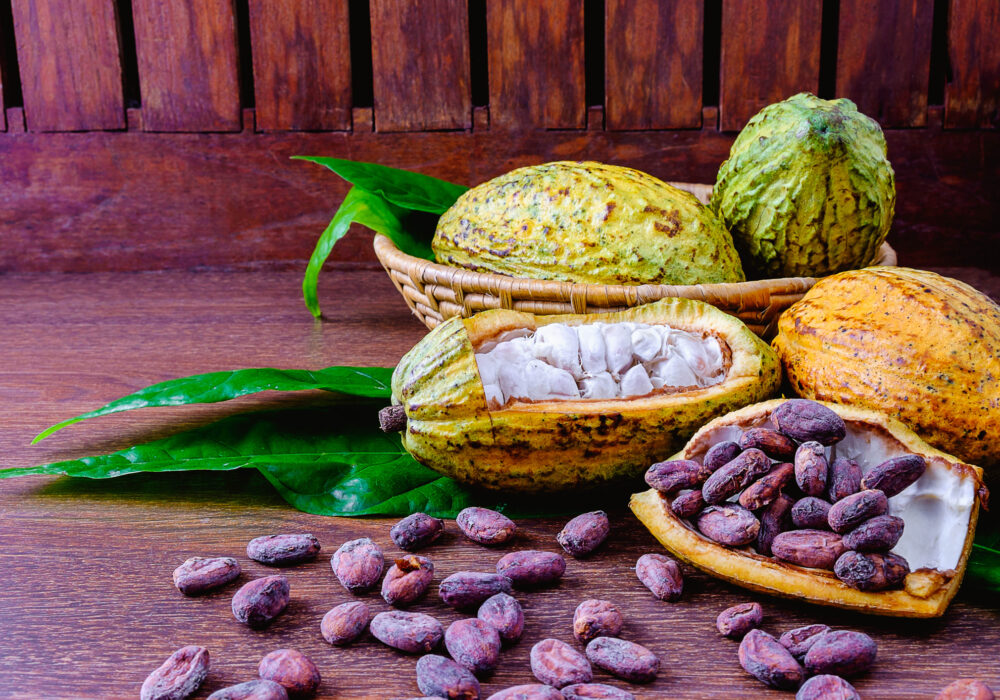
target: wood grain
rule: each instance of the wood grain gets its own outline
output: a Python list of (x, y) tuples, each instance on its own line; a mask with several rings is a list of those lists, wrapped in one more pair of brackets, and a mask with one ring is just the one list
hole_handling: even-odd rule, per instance
[(723, 3), (722, 26), (720, 93), (720, 128), (725, 131), (739, 131), (752, 116), (765, 106), (803, 91), (817, 92), (819, 81), (819, 59), (822, 0), (806, 0), (790, 3), (779, 0), (732, 0)]
[(58, 0), (14, 0), (11, 4), (27, 126), (32, 131), (68, 131), (125, 129), (121, 66), (114, 0), (79, 0), (70, 6)]
[(583, 1), (577, 0), (551, 0), (542, 4), (531, 0), (505, 0), (487, 3), (488, 58), (490, 119), (491, 128), (510, 130), (533, 129), (584, 129), (586, 125)]
[(146, 131), (238, 131), (241, 127), (235, 17), (233, 0), (133, 0), (132, 4), (143, 111), (143, 126)]
[(699, 0), (610, 0), (606, 4), (605, 41), (606, 63), (605, 78), (606, 128), (615, 130), (634, 129), (698, 128), (702, 124), (702, 80), (704, 3)]
[(470, 129), (472, 116), (470, 78), (468, 2), (464, 0), (417, 0), (401, 4), (392, 0), (371, 0), (372, 61), (374, 76), (374, 114), (376, 131), (388, 132), (457, 129)]
[(986, 0), (952, 0), (949, 6), (949, 30), (948, 34), (949, 60), (952, 77), (945, 87), (945, 101), (944, 122), (946, 128), (1000, 128), (1000, 40), (1000, 4)]
[(249, 13), (257, 129), (261, 131), (286, 130), (350, 130), (352, 104), (348, 4), (347, 0), (300, 0), (292, 4), (281, 0), (249, 0)]

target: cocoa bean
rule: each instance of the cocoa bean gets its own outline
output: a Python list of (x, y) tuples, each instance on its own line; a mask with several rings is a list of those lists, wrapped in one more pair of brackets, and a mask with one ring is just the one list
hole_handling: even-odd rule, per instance
[(532, 672), (538, 680), (545, 684), (559, 688), (576, 683), (589, 683), (593, 677), (590, 663), (585, 656), (565, 643), (555, 639), (546, 639), (539, 642), (532, 647), (530, 654), (530, 663)]
[(825, 530), (829, 529), (828, 517), (831, 507), (830, 503), (820, 498), (812, 496), (807, 496), (797, 501), (792, 508), (790, 513), (793, 526), (800, 529), (816, 529)]
[(699, 531), (711, 540), (727, 546), (741, 546), (755, 541), (759, 533), (760, 524), (756, 517), (750, 511), (743, 507), (735, 504), (728, 504), (723, 506), (709, 506), (697, 517), (697, 526)]
[(771, 503), (777, 499), (782, 489), (790, 482), (794, 475), (794, 465), (786, 462), (774, 465), (768, 473), (750, 485), (740, 494), (739, 503), (744, 507), (750, 510), (757, 510)]
[(445, 603), (454, 608), (461, 609), (479, 605), (488, 598), (499, 593), (509, 593), (511, 589), (511, 580), (505, 576), (497, 574), (464, 571), (455, 573), (443, 580), (439, 586), (439, 595)]
[(769, 472), (772, 466), (771, 460), (761, 451), (757, 449), (748, 449), (710, 475), (702, 486), (702, 494), (706, 503), (715, 504), (720, 503), (744, 489), (759, 477)]
[(635, 696), (631, 693), (622, 689), (610, 685), (595, 683), (582, 683), (567, 686), (562, 689), (562, 696), (567, 700), (584, 700), (593, 699), (616, 700), (635, 700)]
[(671, 511), (679, 517), (685, 519), (690, 518), (698, 514), (706, 505), (703, 498), (702, 491), (699, 489), (685, 492), (675, 496), (670, 502)]
[(183, 595), (194, 596), (218, 588), (238, 578), (241, 573), (241, 568), (236, 559), (229, 557), (219, 557), (213, 558), (191, 557), (173, 571), (173, 583)]
[(901, 587), (910, 569), (904, 557), (891, 553), (867, 553), (848, 551), (838, 558), (834, 567), (834, 572), (838, 579), (852, 587), (864, 591), (876, 591)]
[(489, 546), (503, 545), (514, 537), (517, 529), (514, 522), (500, 513), (489, 509), (477, 507), (470, 507), (460, 511), (456, 518), (456, 524), (467, 538), (477, 543)]
[(778, 534), (774, 539), (771, 547), (772, 555), (781, 560), (803, 567), (826, 569), (833, 569), (838, 558), (845, 550), (841, 536), (828, 531), (814, 530), (792, 530)]
[(507, 688), (491, 695), (487, 700), (562, 700), (564, 697), (562, 693), (549, 685), (541, 684), (526, 684)]
[(436, 619), (426, 614), (392, 610), (378, 614), (371, 620), (370, 631), (374, 637), (388, 646), (409, 653), (426, 653), (435, 648), (441, 641), (444, 635), (443, 627)]
[(635, 570), (638, 578), (653, 594), (657, 599), (670, 602), (674, 602), (680, 598), (683, 590), (683, 577), (680, 567), (676, 561), (665, 555), (655, 553), (643, 555), (637, 560)]
[(743, 450), (754, 448), (761, 450), (772, 459), (784, 462), (792, 459), (795, 455), (797, 446), (793, 440), (777, 431), (766, 428), (751, 428), (743, 433), (738, 440), (738, 446)]
[(141, 700), (183, 700), (196, 692), (208, 673), (210, 664), (209, 652), (203, 647), (191, 645), (180, 648), (172, 653), (163, 663), (146, 678), (141, 687), (140, 694)]
[(713, 472), (734, 459), (743, 451), (736, 442), (728, 441), (723, 441), (715, 444), (706, 452), (702, 460), (703, 466), (711, 472)]
[(820, 637), (823, 634), (830, 631), (830, 627), (823, 624), (813, 624), (796, 628), (783, 633), (779, 638), (779, 643), (786, 647), (795, 658), (801, 660), (809, 649)]
[(886, 495), (880, 490), (869, 489), (861, 491), (846, 497), (833, 504), (828, 515), (828, 524), (835, 532), (846, 533), (872, 517), (883, 515), (887, 512), (888, 506)]
[(449, 653), (456, 662), (476, 674), (482, 673), (495, 668), (499, 660), (501, 641), (497, 630), (486, 622), (477, 618), (469, 618), (455, 621), (446, 630), (444, 638), (445, 645)]
[(364, 592), (377, 584), (383, 572), (385, 563), (382, 551), (370, 538), (359, 538), (345, 543), (335, 552), (331, 559), (331, 567), (341, 584), (351, 592)]
[(828, 472), (828, 463), (824, 448), (819, 442), (809, 441), (801, 444), (796, 451), (794, 458), (794, 468), (796, 482), (802, 492), (810, 496), (822, 496), (826, 492)]
[(903, 533), (904, 521), (899, 517), (888, 515), (884, 515), (871, 518), (849, 532), (844, 537), (844, 544), (848, 549), (863, 552), (888, 552), (897, 544)]
[(597, 637), (588, 643), (585, 650), (587, 658), (593, 665), (619, 678), (635, 683), (650, 682), (656, 678), (659, 668), (659, 659), (653, 652), (641, 645), (614, 637)]
[(419, 690), (426, 695), (452, 699), (477, 700), (480, 696), (480, 684), (471, 671), (452, 660), (442, 656), (433, 654), (421, 656), (416, 665), (416, 671), (417, 683)]
[(496, 566), (497, 573), (510, 579), (513, 586), (520, 589), (528, 589), (551, 584), (557, 582), (565, 572), (566, 564), (564, 558), (556, 553), (537, 550), (522, 550), (504, 555), (498, 562)]
[(875, 661), (877, 650), (875, 642), (866, 634), (854, 631), (838, 630), (823, 634), (808, 651), (804, 658), (804, 665), (810, 675), (830, 674), (845, 677), (851, 677), (868, 671)]
[(586, 643), (595, 638), (603, 636), (615, 637), (619, 635), (624, 625), (622, 614), (611, 602), (605, 600), (589, 599), (582, 602), (575, 610), (573, 620), (573, 633), (577, 640)]
[(979, 680), (966, 678), (954, 681), (944, 688), (935, 696), (935, 700), (994, 700), (994, 694), (987, 684)]
[(745, 635), (740, 644), (738, 654), (741, 666), (750, 674), (765, 684), (778, 689), (792, 689), (798, 687), (804, 676), (802, 667), (792, 656), (789, 651), (770, 635), (758, 629), (752, 629)]
[(763, 611), (761, 605), (756, 602), (737, 604), (724, 610), (717, 617), (716, 626), (719, 633), (726, 637), (734, 639), (741, 639), (752, 629), (759, 627), (763, 619)]
[(397, 522), (390, 530), (390, 536), (393, 542), (401, 549), (409, 551), (414, 551), (427, 546), (437, 540), (443, 534), (443, 520), (435, 518), (421, 512), (417, 512), (410, 515)]
[(249, 558), (269, 566), (289, 566), (314, 559), (319, 553), (321, 546), (317, 538), (311, 534), (279, 534), (257, 537), (248, 543), (246, 551)]
[(838, 456), (833, 461), (829, 468), (828, 481), (828, 501), (834, 503), (861, 490), (862, 471), (858, 463), (854, 460)]
[(655, 463), (645, 472), (645, 481), (651, 487), (662, 493), (669, 495), (683, 489), (689, 489), (701, 485), (712, 472), (701, 464), (692, 460), (674, 460)]
[(505, 593), (499, 593), (484, 601), (477, 612), (477, 617), (496, 629), (502, 642), (513, 643), (521, 637), (524, 626), (524, 616), (522, 608), (516, 599)]
[(274, 681), (261, 679), (241, 683), (217, 690), (208, 696), (207, 700), (288, 700), (288, 694), (284, 687)]
[(237, 620), (253, 628), (261, 628), (267, 625), (287, 607), (290, 597), (290, 587), (287, 577), (279, 575), (275, 575), (252, 580), (239, 589), (232, 599), (232, 611)]
[(597, 549), (606, 539), (609, 533), (610, 525), (607, 514), (600, 510), (582, 514), (569, 521), (556, 537), (557, 541), (567, 553), (576, 558), (582, 558), (587, 556)]
[(262, 679), (274, 681), (284, 687), (290, 697), (307, 697), (315, 694), (321, 682), (321, 676), (318, 668), (307, 656), (294, 649), (281, 649), (271, 652), (264, 656), (259, 663), (258, 670), (259, 675)]
[(383, 598), (388, 604), (399, 607), (407, 606), (422, 597), (426, 592), (433, 578), (434, 567), (432, 562), (427, 558), (411, 554), (397, 559), (383, 580), (381, 592)]
[(771, 413), (771, 421), (780, 432), (789, 437), (800, 442), (816, 441), (823, 445), (828, 446), (840, 441), (846, 436), (846, 424), (833, 410), (814, 401), (802, 399), (790, 399), (779, 406)]
[(861, 700), (861, 697), (853, 686), (847, 681), (837, 675), (818, 675), (807, 680), (799, 689), (794, 700)]
[(772, 552), (772, 541), (781, 532), (787, 530), (790, 524), (790, 513), (794, 503), (794, 499), (787, 495), (782, 493), (760, 513), (760, 527), (756, 544), (757, 553), (766, 556), (770, 556)]
[(877, 489), (883, 492), (887, 498), (895, 496), (919, 479), (926, 469), (926, 462), (921, 456), (914, 454), (908, 454), (891, 458), (870, 469), (864, 476), (861, 483), (863, 489)]
[(358, 639), (368, 627), (370, 618), (370, 612), (368, 606), (359, 600), (338, 605), (326, 613), (321, 622), (321, 634), (328, 643), (338, 646), (346, 645)]

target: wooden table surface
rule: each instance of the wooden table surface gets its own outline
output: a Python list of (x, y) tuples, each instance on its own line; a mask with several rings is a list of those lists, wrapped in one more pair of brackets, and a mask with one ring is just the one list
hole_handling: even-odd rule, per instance
[[(319, 635), (319, 619), (332, 606), (355, 598), (336, 583), (328, 557), (347, 539), (369, 535), (391, 556), (396, 550), (387, 534), (394, 519), (346, 519), (305, 515), (286, 505), (257, 472), (137, 475), (101, 481), (35, 477), (0, 482), (0, 698), (135, 698), (144, 677), (178, 647), (196, 643), (210, 649), (213, 670), (196, 697), (255, 676), (258, 659), (275, 648), (294, 647), (312, 657), (324, 675), (320, 695), (326, 698), (416, 697), (415, 658), (389, 649), (369, 637), (349, 648), (330, 647)], [(0, 465), (10, 468), (100, 453), (162, 436), (252, 407), (298, 405), (319, 395), (267, 395), (211, 406), (135, 411), (74, 426), (31, 448), (27, 443), (41, 428), (157, 381), (199, 372), (257, 366), (317, 368), (337, 364), (392, 365), (423, 333), (381, 270), (337, 267), (320, 280), (327, 320), (315, 323), (302, 306), (298, 273), (127, 273), (0, 275)], [(865, 698), (929, 697), (954, 678), (975, 675), (1000, 690), (1000, 609), (996, 596), (963, 589), (943, 619), (926, 621), (891, 620), (761, 597), (687, 569), (684, 599), (675, 605), (656, 601), (637, 581), (632, 570), (636, 557), (661, 548), (619, 502), (609, 502), (613, 531), (606, 548), (590, 560), (571, 560), (559, 587), (519, 595), (528, 620), (522, 641), (503, 652), (500, 667), (483, 681), (484, 697), (505, 686), (532, 681), (527, 659), (533, 643), (550, 636), (572, 643), (571, 616), (578, 602), (594, 596), (615, 601), (626, 617), (625, 638), (647, 645), (662, 658), (661, 675), (654, 684), (630, 687), (640, 697), (792, 697), (766, 688), (743, 672), (736, 660), (736, 644), (717, 635), (714, 617), (726, 606), (753, 599), (765, 605), (765, 629), (775, 633), (814, 621), (868, 632), (880, 645), (877, 665), (855, 684)], [(314, 532), (324, 547), (317, 561), (285, 570), (293, 587), (290, 608), (268, 630), (252, 631), (233, 620), (229, 603), (236, 586), (199, 598), (185, 598), (172, 587), (171, 571), (189, 556), (233, 555), (244, 565), (243, 581), (272, 571), (246, 558), (245, 543), (255, 536), (278, 532)], [(448, 521), (445, 538), (424, 552), (436, 563), (436, 580), (461, 569), (490, 570), (507, 548), (493, 551), (465, 541)], [(559, 550), (554, 538), (564, 520), (546, 519), (520, 522), (524, 535), (515, 547)], [(415, 610), (435, 615), (446, 625), (461, 616), (439, 601), (436, 584)], [(996, 275), (971, 271), (966, 278), (995, 295), (1000, 291)], [(388, 609), (376, 592), (359, 596), (377, 612)], [(626, 685), (598, 671), (596, 680)]]

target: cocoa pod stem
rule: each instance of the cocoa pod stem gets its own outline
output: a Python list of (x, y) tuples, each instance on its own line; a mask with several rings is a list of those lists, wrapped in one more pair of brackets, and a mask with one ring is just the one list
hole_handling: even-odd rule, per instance
[(388, 433), (402, 431), (406, 426), (407, 419), (404, 407), (400, 405), (392, 405), (384, 408), (379, 411), (379, 420), (381, 431)]

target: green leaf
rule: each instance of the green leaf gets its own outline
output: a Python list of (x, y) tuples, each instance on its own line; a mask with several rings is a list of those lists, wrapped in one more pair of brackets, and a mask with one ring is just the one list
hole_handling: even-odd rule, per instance
[(977, 588), (1000, 592), (1000, 513), (995, 509), (989, 512), (981, 510), (976, 533), (965, 576), (965, 583)]
[(262, 368), (215, 372), (190, 376), (157, 383), (109, 403), (100, 408), (63, 421), (44, 430), (33, 439), (32, 444), (37, 443), (60, 429), (86, 419), (138, 408), (219, 402), (262, 391), (273, 390), (279, 391), (324, 390), (364, 397), (389, 399), (391, 395), (390, 382), (393, 368), (336, 366), (313, 371), (309, 370)]

